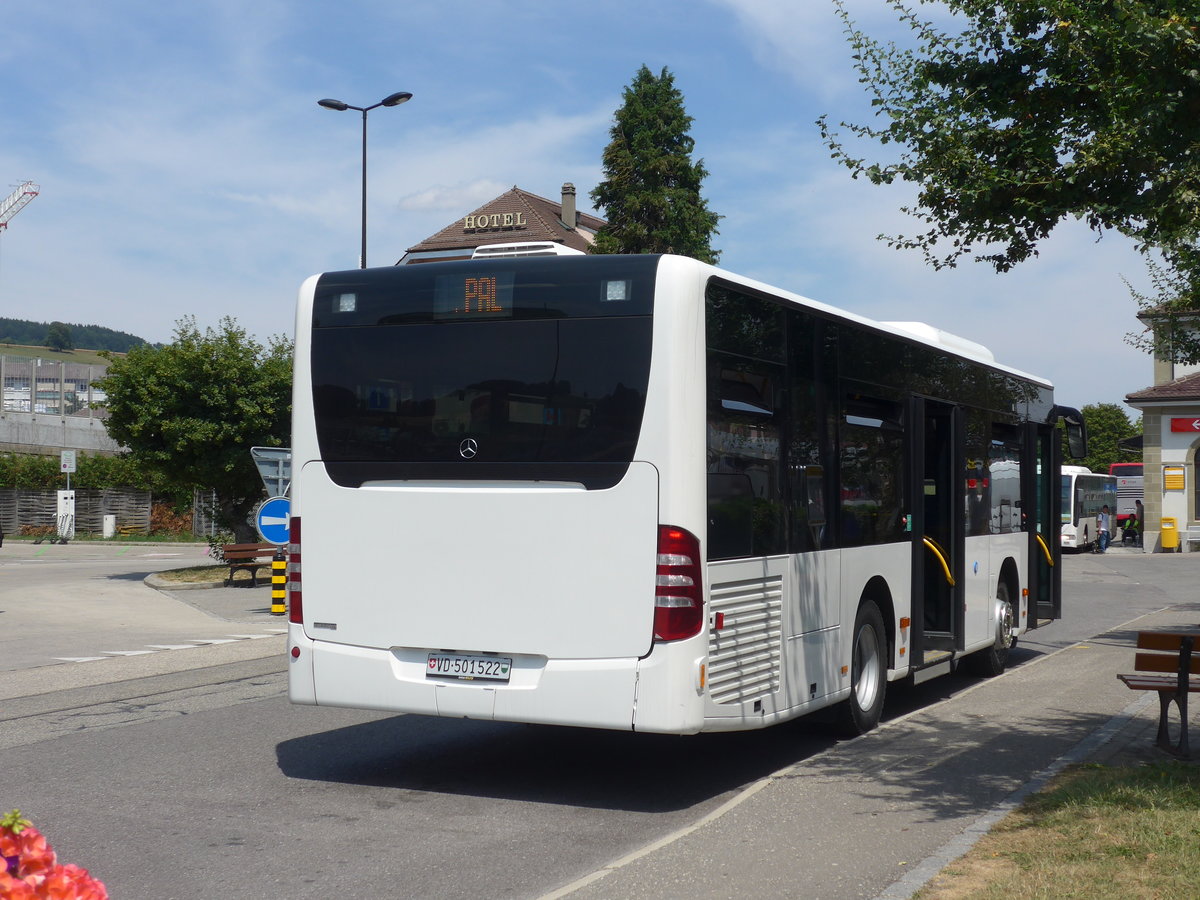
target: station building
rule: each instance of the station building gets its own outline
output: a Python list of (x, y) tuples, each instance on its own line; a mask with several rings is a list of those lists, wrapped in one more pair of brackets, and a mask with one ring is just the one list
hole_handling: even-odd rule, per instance
[[(1126, 395), (1126, 403), (1141, 411), (1143, 417), (1144, 525), (1144, 544), (1147, 551), (1160, 552), (1164, 549), (1162, 519), (1174, 519), (1177, 541), (1168, 536), (1167, 544), (1176, 543), (1183, 552), (1200, 551), (1200, 365), (1184, 365), (1157, 356), (1154, 360), (1154, 386)], [(1154, 326), (1152, 313), (1138, 316), (1149, 328)]]

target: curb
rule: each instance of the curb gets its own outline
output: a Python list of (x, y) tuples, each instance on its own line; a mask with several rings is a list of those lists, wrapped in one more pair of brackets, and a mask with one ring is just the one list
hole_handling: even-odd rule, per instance
[(219, 588), (228, 586), (221, 582), (174, 582), (161, 578), (158, 574), (151, 573), (144, 578), (143, 583), (147, 586), (157, 590), (165, 591), (188, 590), (197, 590)]

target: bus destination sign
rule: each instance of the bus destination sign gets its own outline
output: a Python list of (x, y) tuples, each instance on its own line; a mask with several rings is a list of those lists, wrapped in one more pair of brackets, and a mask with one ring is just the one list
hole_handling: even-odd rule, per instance
[(438, 276), (436, 283), (434, 301), (434, 320), (456, 320), (490, 318), (510, 318), (513, 312), (513, 291), (514, 275), (511, 271), (486, 274), (459, 274)]

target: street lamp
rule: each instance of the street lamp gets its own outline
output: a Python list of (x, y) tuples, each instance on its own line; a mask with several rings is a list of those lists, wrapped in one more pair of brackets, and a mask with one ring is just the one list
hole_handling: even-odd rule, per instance
[(364, 108), (351, 105), (339, 100), (323, 99), (318, 101), (318, 106), (335, 111), (356, 110), (362, 112), (362, 188), (361, 211), (361, 244), (360, 267), (366, 269), (367, 223), (367, 112), (380, 107), (394, 107), (411, 100), (412, 94), (408, 92), (398, 92), (390, 95), (378, 103)]

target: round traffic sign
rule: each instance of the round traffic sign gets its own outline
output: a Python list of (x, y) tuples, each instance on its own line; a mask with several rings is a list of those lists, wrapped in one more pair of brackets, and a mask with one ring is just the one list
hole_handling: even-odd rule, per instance
[(287, 545), (289, 538), (290, 502), (287, 497), (273, 497), (265, 501), (259, 506), (255, 516), (255, 523), (259, 534), (264, 541), (279, 546)]

